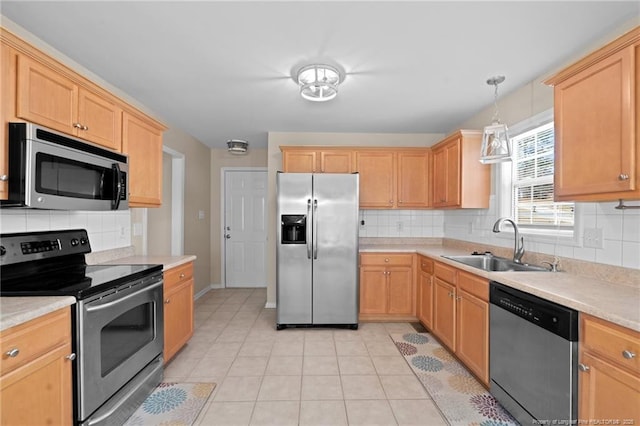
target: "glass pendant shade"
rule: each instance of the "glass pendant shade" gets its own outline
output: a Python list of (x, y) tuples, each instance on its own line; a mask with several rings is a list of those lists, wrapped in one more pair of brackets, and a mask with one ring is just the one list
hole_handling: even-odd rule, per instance
[(508, 129), (506, 125), (498, 122), (493, 122), (492, 124), (485, 127), (483, 133), (480, 162), (484, 164), (503, 162), (512, 160), (511, 156), (512, 152), (508, 133)]
[(487, 80), (487, 84), (495, 86), (494, 99), (494, 105), (495, 111), (491, 125), (484, 127), (480, 158), (480, 162), (484, 164), (512, 161), (511, 154), (512, 154), (511, 145), (506, 124), (500, 123), (497, 104), (498, 94), (498, 85), (505, 80), (505, 76), (496, 76)]
[(316, 102), (321, 102), (330, 100), (336, 97), (338, 92), (338, 85), (340, 82), (340, 74), (336, 68), (326, 65), (317, 65), (312, 65), (306, 66), (299, 70), (297, 76), (297, 80), (300, 87), (300, 94), (305, 99)]

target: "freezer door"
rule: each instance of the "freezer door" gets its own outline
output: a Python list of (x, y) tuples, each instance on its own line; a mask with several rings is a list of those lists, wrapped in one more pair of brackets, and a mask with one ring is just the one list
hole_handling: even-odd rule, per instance
[(357, 324), (359, 308), (358, 232), (359, 208), (358, 174), (314, 174), (313, 179), (314, 196), (313, 201), (313, 228), (314, 238), (312, 250), (313, 264), (313, 324)]
[[(312, 324), (312, 299), (311, 220), (310, 216), (312, 208), (312, 174), (278, 173), (276, 177), (277, 199), (277, 239), (276, 243), (277, 251), (277, 275), (276, 279), (277, 295), (277, 324), (282, 325), (305, 324)], [(291, 244), (292, 235), (283, 235), (283, 230), (288, 228), (282, 226), (283, 216), (288, 220), (292, 220), (296, 216), (305, 216), (306, 227), (305, 244)]]

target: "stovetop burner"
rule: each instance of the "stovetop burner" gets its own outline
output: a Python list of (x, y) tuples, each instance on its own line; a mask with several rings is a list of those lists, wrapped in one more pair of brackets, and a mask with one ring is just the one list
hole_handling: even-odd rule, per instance
[(31, 233), (5, 234), (0, 235), (0, 296), (71, 296), (82, 299), (135, 279), (141, 278), (162, 270), (162, 265), (139, 264), (135, 265), (86, 265), (84, 255), (91, 250), (86, 230), (67, 230)]

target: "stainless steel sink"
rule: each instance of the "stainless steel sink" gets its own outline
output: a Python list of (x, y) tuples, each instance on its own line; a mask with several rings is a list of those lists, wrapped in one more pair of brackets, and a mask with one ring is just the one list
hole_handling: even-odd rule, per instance
[(510, 259), (489, 255), (464, 255), (460, 256), (442, 256), (442, 257), (462, 263), (466, 265), (487, 271), (549, 271), (549, 269), (539, 266), (517, 263)]

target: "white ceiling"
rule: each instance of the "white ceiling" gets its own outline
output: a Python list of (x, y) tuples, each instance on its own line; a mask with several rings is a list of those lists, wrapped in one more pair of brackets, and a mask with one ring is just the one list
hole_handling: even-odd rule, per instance
[[(397, 133), (445, 133), (493, 102), (493, 87), (486, 84), (486, 78), (500, 74), (508, 77), (500, 87), (501, 96), (559, 67), (620, 25), (640, 16), (640, 1), (444, 2), (297, 1), (293, 2), (202, 1), (188, 2), (146, 1), (141, 2), (51, 1), (39, 2), (2, 0), (0, 13), (145, 105), (166, 123), (182, 129), (211, 147), (223, 148), (227, 139), (247, 139), (253, 147), (266, 147), (267, 131)], [(325, 103), (313, 103), (300, 98), (293, 76), (302, 65), (321, 61), (337, 66), (347, 74), (335, 100)]]

